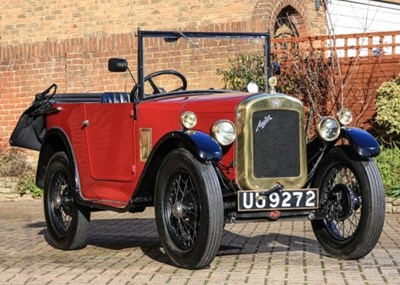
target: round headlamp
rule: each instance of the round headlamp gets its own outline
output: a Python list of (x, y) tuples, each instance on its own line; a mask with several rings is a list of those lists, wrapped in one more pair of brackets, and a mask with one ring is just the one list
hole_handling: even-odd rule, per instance
[(259, 92), (259, 88), (257, 84), (253, 82), (250, 82), (247, 86), (247, 88), (248, 92), (253, 93), (255, 93)]
[(195, 113), (190, 111), (186, 111), (180, 115), (182, 116), (180, 117), (181, 123), (186, 129), (190, 129), (195, 127), (197, 123), (197, 117)]
[(337, 114), (338, 119), (341, 124), (343, 125), (347, 125), (351, 123), (353, 118), (352, 112), (348, 109), (344, 108), (340, 110), (339, 110)]
[(230, 144), (235, 140), (236, 136), (235, 127), (233, 123), (227, 120), (220, 120), (216, 122), (215, 122), (211, 130), (212, 136), (216, 139), (219, 144), (225, 146)]
[(320, 121), (317, 126), (317, 133), (323, 140), (328, 141), (332, 141), (338, 138), (340, 133), (340, 126), (339, 122), (335, 119), (331, 117), (325, 117), (320, 120)]

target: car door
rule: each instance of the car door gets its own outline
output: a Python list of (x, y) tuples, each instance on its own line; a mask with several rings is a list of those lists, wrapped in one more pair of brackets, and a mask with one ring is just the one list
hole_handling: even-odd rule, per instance
[(133, 106), (131, 103), (116, 103), (106, 104), (85, 104), (85, 118), (87, 141), (86, 140), (88, 152), (90, 172), (93, 179), (97, 181), (113, 181), (126, 182), (133, 181), (135, 177), (133, 169), (135, 165), (134, 160), (134, 154), (135, 144), (133, 128), (134, 121), (131, 115)]

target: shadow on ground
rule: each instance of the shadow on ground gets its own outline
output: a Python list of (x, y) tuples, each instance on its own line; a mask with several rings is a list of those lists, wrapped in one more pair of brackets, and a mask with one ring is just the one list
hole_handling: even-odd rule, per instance
[[(100, 219), (91, 221), (87, 239), (88, 245), (113, 250), (121, 250), (129, 248), (139, 248), (150, 258), (158, 262), (170, 264), (169, 260), (162, 249), (161, 243), (157, 233), (155, 219)], [(301, 236), (289, 235), (272, 232), (267, 234), (248, 237), (225, 229), (218, 255), (219, 256), (264, 253), (274, 253), (292, 251), (302, 251), (320, 255), (318, 244), (316, 240), (307, 238)], [(38, 235), (43, 235), (46, 241), (49, 245), (54, 246), (48, 234), (45, 222), (40, 222), (27, 225), (27, 227), (39, 229)]]

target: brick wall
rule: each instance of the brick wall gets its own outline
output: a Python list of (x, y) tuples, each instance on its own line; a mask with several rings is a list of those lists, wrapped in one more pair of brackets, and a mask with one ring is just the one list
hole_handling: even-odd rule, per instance
[(303, 35), (325, 34), (324, 11), (315, 11), (314, 0), (239, 0), (203, 1), (143, 0), (133, 1), (129, 0), (45, 1), (26, 1), (3, 0), (0, 17), (0, 104), (0, 143), (6, 143), (21, 113), (32, 101), (34, 94), (46, 88), (53, 83), (58, 83), (59, 92), (102, 92), (106, 90), (122, 90), (132, 86), (131, 79), (123, 74), (114, 74), (110, 77), (107, 68), (108, 57), (120, 56), (128, 59), (132, 66), (136, 67), (136, 40), (134, 34), (138, 27), (145, 29), (169, 29), (215, 31), (253, 31), (262, 32), (273, 30), (276, 16), (285, 6), (290, 5), (298, 12)]
[(2, 0), (0, 19), (0, 44), (7, 44), (28, 43), (44, 41), (54, 41), (63, 39), (82, 38), (103, 34), (111, 34), (130, 33), (136, 31), (138, 27), (145, 29), (180, 29), (205, 27), (211, 24), (246, 22), (257, 20), (263, 21), (262, 31), (272, 30), (277, 16), (281, 9), (288, 5), (293, 6), (303, 18), (306, 27), (312, 27), (311, 31), (305, 30), (303, 36), (310, 34), (323, 34), (326, 30), (324, 26), (323, 10), (316, 12), (314, 5), (314, 0), (222, 0), (218, 1), (206, 0), (189, 0), (185, 1), (171, 0), (89, 0), (81, 1), (60, 0), (56, 1), (32, 0), (17, 1), (13, 0)]

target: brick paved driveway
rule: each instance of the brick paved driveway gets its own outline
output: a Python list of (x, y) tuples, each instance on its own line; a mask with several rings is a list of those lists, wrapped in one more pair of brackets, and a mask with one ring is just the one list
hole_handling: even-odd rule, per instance
[(388, 214), (381, 238), (374, 251), (364, 259), (357, 261), (341, 261), (324, 256), (315, 239), (309, 221), (284, 221), (227, 225), (220, 250), (216, 258), (209, 268), (195, 271), (180, 269), (170, 265), (162, 250), (157, 234), (152, 208), (138, 214), (119, 214), (111, 212), (96, 212), (92, 214), (92, 220), (88, 238), (89, 245), (84, 249), (77, 251), (59, 251), (50, 246), (44, 220), (41, 201), (0, 202), (0, 284), (165, 284), (353, 284), (400, 284), (400, 215)]

